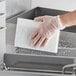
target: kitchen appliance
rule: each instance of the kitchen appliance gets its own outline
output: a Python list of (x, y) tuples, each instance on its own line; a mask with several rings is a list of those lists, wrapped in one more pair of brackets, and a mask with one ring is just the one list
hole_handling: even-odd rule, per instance
[[(68, 12), (54, 9), (50, 9), (39, 7), (37, 7), (33, 9), (26, 12), (24, 10), (24, 12), (12, 17), (8, 19), (7, 20), (7, 29), (6, 33), (7, 37), (7, 53), (4, 54), (4, 69), (7, 71), (23, 72), (27, 72), (31, 73), (30, 72), (35, 74), (35, 73), (39, 75), (49, 75), (47, 74), (51, 75), (53, 72), (53, 75), (61, 75), (59, 76), (63, 75), (64, 72), (66, 74), (64, 75), (69, 75), (69, 76), (73, 73), (75, 73), (75, 69), (74, 67), (75, 65), (70, 67), (65, 65), (76, 64), (76, 42), (75, 44), (76, 39), (75, 35), (76, 33), (75, 29), (76, 29), (75, 27), (71, 27), (66, 29), (62, 31), (61, 31), (60, 35), (59, 44), (58, 53), (54, 54), (56, 53), (41, 52), (37, 50), (25, 49), (17, 47), (14, 46), (15, 32), (16, 30), (17, 18), (21, 17), (22, 18), (30, 19), (34, 19), (34, 17), (46, 15), (50, 15), (54, 16), (64, 14)], [(70, 68), (69, 70), (68, 67)]]

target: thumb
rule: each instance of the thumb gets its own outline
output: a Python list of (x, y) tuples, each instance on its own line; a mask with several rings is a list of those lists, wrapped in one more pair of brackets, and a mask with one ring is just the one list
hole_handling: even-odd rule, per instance
[(43, 22), (44, 17), (42, 16), (38, 16), (40, 17), (35, 17), (34, 20), (38, 22)]

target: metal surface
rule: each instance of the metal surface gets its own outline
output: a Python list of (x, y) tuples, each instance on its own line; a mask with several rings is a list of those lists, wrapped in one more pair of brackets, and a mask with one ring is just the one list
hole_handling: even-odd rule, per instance
[[(21, 54), (23, 55), (15, 54), (5, 54), (4, 57), (4, 61), (5, 65), (8, 70), (12, 70), (27, 71), (37, 72), (52, 73), (62, 73), (62, 70), (63, 66), (70, 64), (74, 64), (75, 62), (75, 58), (70, 58), (72, 57), (68, 58), (70, 57), (65, 58), (67, 57), (54, 56), (50, 56), (38, 55), (32, 55), (28, 54), (30, 55), (27, 55), (23, 54), (25, 55)], [(67, 69), (67, 73), (72, 73), (71, 70), (73, 69), (69, 68), (71, 69)]]
[(48, 73), (41, 73), (31, 72), (27, 72), (15, 71), (2, 71), (4, 72), (0, 71), (0, 75), (3, 76), (73, 76), (71, 75), (66, 75), (60, 74)]

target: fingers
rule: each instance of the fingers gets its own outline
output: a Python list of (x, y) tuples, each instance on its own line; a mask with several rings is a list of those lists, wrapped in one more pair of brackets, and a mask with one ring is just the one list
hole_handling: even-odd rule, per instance
[(41, 46), (45, 39), (45, 37), (41, 37), (36, 43), (34, 46), (37, 47), (37, 46)]
[(35, 21), (40, 22), (47, 21), (49, 19), (53, 18), (53, 16), (44, 15), (46, 16), (42, 16), (36, 17), (34, 19)]
[(31, 39), (33, 39), (37, 36), (38, 32), (38, 29), (37, 29), (34, 31), (33, 32), (31, 36)]
[(38, 22), (43, 22), (43, 18), (45, 17), (42, 16), (40, 16), (33, 19)]
[(40, 35), (40, 34), (36, 34), (38, 35), (32, 39), (32, 44), (34, 47), (41, 46), (43, 47), (47, 44), (48, 40), (48, 39), (43, 36)]
[(34, 38), (32, 40), (32, 44), (34, 47), (39, 40), (40, 40), (41, 36), (39, 34)]
[(41, 46), (43, 47), (46, 46), (49, 40), (49, 39), (46, 38), (43, 42)]

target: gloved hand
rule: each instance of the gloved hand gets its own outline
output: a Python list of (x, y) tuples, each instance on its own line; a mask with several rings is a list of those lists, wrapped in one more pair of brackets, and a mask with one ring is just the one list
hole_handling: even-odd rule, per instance
[(32, 37), (32, 42), (33, 46), (36, 46), (34, 47), (39, 46), (45, 46), (51, 38), (53, 34), (54, 34), (56, 30), (60, 30), (64, 28), (64, 27), (61, 22), (59, 16), (42, 16), (40, 17), (36, 17), (34, 20), (38, 22), (42, 22), (39, 28), (36, 29), (32, 34), (31, 39)]

